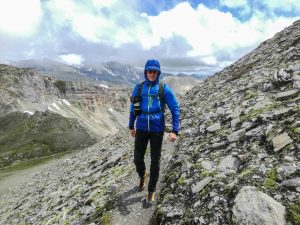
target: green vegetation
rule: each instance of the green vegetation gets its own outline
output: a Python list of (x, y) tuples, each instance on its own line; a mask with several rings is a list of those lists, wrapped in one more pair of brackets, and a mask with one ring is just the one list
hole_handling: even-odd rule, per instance
[(111, 213), (109, 212), (104, 212), (101, 218), (100, 219), (100, 225), (110, 225), (112, 224), (112, 220)]
[(205, 170), (202, 172), (201, 171), (200, 178), (201, 179), (203, 179), (207, 177), (213, 177), (217, 174), (215, 170), (209, 170), (211, 171)]
[(276, 168), (275, 168), (271, 169), (271, 170), (267, 172), (265, 182), (264, 180), (264, 185), (267, 189), (271, 191), (275, 191), (277, 187), (276, 182), (277, 177), (277, 173)]
[(247, 100), (253, 98), (257, 96), (257, 93), (250, 90), (248, 90), (245, 92), (245, 96), (244, 99)]
[(185, 183), (185, 179), (182, 175), (177, 181), (177, 184), (181, 186), (183, 186), (186, 182)]
[(64, 81), (58, 80), (54, 82), (54, 85), (58, 88), (61, 93), (65, 94), (66, 92), (67, 87), (66, 86), (66, 81)]
[(299, 195), (295, 203), (290, 204), (287, 208), (286, 219), (291, 222), (296, 225), (300, 225), (300, 197)]
[(62, 117), (61, 115), (49, 112), (42, 113), (40, 112), (31, 116), (27, 114), (15, 112), (0, 118), (0, 168), (11, 165), (17, 161), (25, 161), (51, 155), (59, 152), (63, 152), (85, 146), (91, 145), (95, 142), (83, 127), (79, 125), (76, 120)]
[(264, 107), (260, 108), (256, 110), (252, 110), (247, 114), (243, 116), (240, 117), (240, 122), (242, 122), (250, 120), (252, 118), (257, 117), (257, 116), (273, 109), (279, 108), (282, 105), (278, 102), (274, 102), (271, 104), (267, 105)]

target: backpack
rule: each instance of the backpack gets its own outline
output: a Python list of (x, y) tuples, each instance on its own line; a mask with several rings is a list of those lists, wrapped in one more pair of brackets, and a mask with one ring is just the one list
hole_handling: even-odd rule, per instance
[[(165, 106), (164, 91), (164, 81), (160, 81), (159, 84), (159, 92), (158, 96), (160, 101), (161, 107), (162, 105), (162, 110), (161, 110), (164, 114), (165, 110)], [(138, 89), (138, 93), (137, 97), (138, 95), (141, 99), (142, 88), (145, 81), (143, 81), (139, 84)]]

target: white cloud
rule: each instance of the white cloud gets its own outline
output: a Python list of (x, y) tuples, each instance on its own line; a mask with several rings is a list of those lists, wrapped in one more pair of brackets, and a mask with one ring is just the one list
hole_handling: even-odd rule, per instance
[(36, 30), (40, 22), (42, 15), (41, 5), (39, 0), (28, 0), (24, 1), (14, 0), (0, 0), (0, 32), (3, 32), (13, 36), (26, 37), (31, 36)]
[[(158, 44), (161, 39), (171, 38), (174, 35), (178, 35), (184, 37), (193, 49), (187, 55), (191, 57), (197, 57), (208, 64), (212, 65), (223, 62), (216, 62), (216, 55), (221, 51), (226, 51), (232, 54), (235, 52), (239, 52), (239, 49), (253, 48), (266, 39), (272, 37), (273, 35), (292, 23), (296, 18), (286, 18), (280, 17), (273, 19), (268, 19), (258, 13), (253, 15), (248, 21), (242, 22), (234, 18), (232, 14), (222, 12), (216, 9), (211, 9), (201, 4), (199, 4), (197, 9), (193, 9), (187, 2), (178, 4), (175, 8), (168, 11), (163, 12), (157, 16), (153, 17), (149, 17), (150, 25), (153, 31), (153, 38)], [(236, 54), (236, 58), (242, 56)]]
[(143, 44), (143, 40), (147, 40), (148, 35), (146, 19), (136, 12), (125, 3), (121, 1), (107, 1), (93, 0), (93, 5), (88, 6), (81, 3), (78, 3), (72, 0), (53, 0), (46, 5), (54, 16), (54, 19), (57, 24), (61, 26), (65, 26), (65, 24), (69, 24), (74, 32), (83, 38), (94, 43), (104, 43), (118, 48), (122, 44), (133, 43), (138, 42), (140, 39)]
[(61, 55), (60, 57), (63, 61), (69, 65), (77, 65), (81, 64), (84, 60), (82, 56), (80, 55), (72, 54), (68, 54), (66, 55)]
[[(60, 0), (42, 1), (44, 13), (41, 12), (40, 1), (36, 0), (19, 1), (15, 0), (6, 1), (0, 0), (0, 35), (8, 33), (19, 35), (33, 34), (38, 26), (40, 19), (44, 19), (38, 34), (29, 40), (25, 39), (17, 44), (18, 36), (13, 39), (9, 36), (1, 36), (0, 56), (15, 55), (30, 58), (36, 56), (57, 58), (57, 56), (69, 64), (79, 64), (86, 60), (119, 60), (125, 63), (129, 62), (136, 65), (143, 66), (141, 62), (150, 57), (157, 57), (166, 62), (165, 66), (169, 68), (175, 65), (179, 67), (177, 62), (182, 62), (187, 70), (207, 66), (211, 69), (224, 67), (255, 47), (261, 42), (270, 37), (295, 21), (295, 17), (279, 17), (273, 12), (259, 11), (259, 7), (249, 10), (253, 5), (247, 4), (247, 0), (220, 0), (220, 4), (241, 12), (254, 12), (241, 22), (229, 12), (223, 12), (217, 9), (208, 8), (203, 3), (193, 8), (187, 1), (179, 3), (173, 8), (161, 12), (155, 16), (150, 16), (145, 13), (137, 13), (135, 4), (143, 4), (143, 1), (134, 0), (129, 2), (118, 0), (92, 0), (88, 1), (66, 0)], [(300, 7), (296, 5), (296, 1), (288, 0), (284, 4), (280, 1), (262, 0), (259, 6), (263, 4), (270, 9), (277, 9), (282, 8), (293, 10)], [(10, 50), (12, 45), (15, 50)], [(16, 9), (15, 5), (21, 6)]]
[(284, 0), (286, 1), (278, 0), (261, 0), (258, 2), (268, 7), (269, 9), (274, 10), (291, 11), (293, 11), (300, 12), (300, 4), (299, 0)]

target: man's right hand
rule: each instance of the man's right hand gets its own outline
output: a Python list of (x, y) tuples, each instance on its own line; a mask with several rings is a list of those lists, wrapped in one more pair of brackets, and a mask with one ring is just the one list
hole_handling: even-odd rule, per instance
[(136, 130), (135, 129), (131, 129), (130, 131), (130, 135), (133, 137), (135, 137), (136, 133)]

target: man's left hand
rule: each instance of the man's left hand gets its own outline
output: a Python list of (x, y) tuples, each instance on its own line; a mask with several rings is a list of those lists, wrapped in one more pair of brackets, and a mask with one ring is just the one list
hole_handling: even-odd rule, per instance
[(174, 142), (177, 138), (177, 135), (176, 134), (171, 132), (170, 134), (169, 132), (168, 138), (170, 142)]

